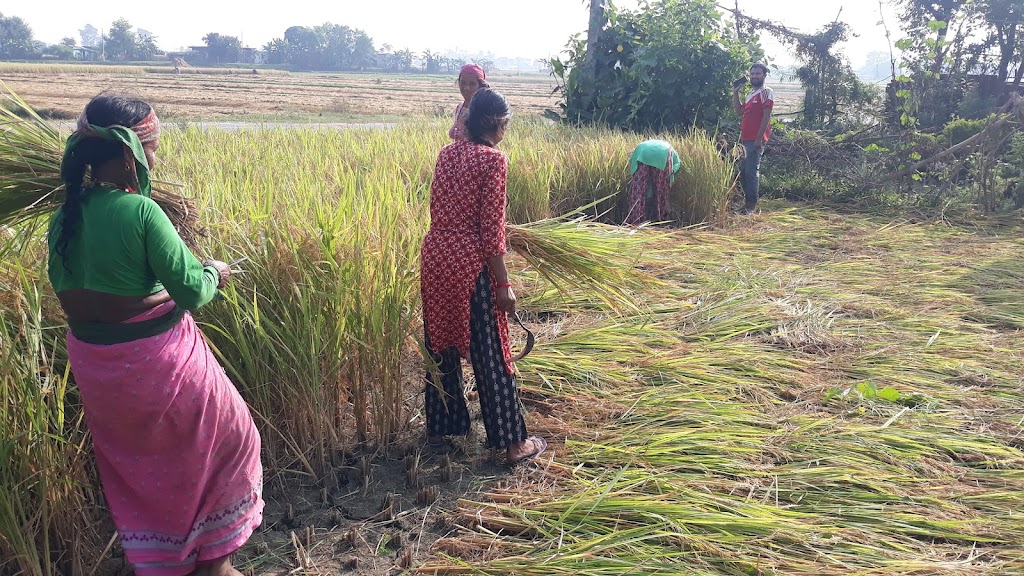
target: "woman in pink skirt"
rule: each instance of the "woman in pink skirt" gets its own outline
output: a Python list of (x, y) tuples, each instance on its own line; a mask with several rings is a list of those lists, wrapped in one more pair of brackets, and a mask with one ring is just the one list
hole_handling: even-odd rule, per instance
[(61, 168), (67, 199), (50, 221), (48, 275), (68, 320), (68, 355), (92, 438), (103, 489), (128, 560), (138, 576), (238, 576), (229, 560), (262, 521), (260, 438), (247, 406), (208, 347), (190, 312), (208, 303), (227, 282), (231, 269), (221, 261), (199, 262), (183, 242), (164, 213), (150, 197), (150, 174), (159, 142), (160, 123), (150, 105), (140, 100), (103, 95), (93, 98), (79, 119), (76, 131), (68, 140)]

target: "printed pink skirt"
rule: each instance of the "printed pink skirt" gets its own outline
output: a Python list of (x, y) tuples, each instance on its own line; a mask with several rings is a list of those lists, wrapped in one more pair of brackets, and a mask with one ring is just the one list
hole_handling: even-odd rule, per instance
[[(139, 576), (185, 576), (195, 569), (196, 563), (221, 558), (238, 550), (261, 522), (263, 508), (259, 434), (246, 405), (207, 345), (191, 315), (187, 313), (173, 329), (155, 336), (116, 345), (95, 345), (82, 342), (69, 332), (67, 339), (71, 367), (83, 401), (86, 421), (92, 436), (102, 486), (127, 557)], [(158, 317), (175, 307), (171, 302), (128, 321), (136, 322)]]

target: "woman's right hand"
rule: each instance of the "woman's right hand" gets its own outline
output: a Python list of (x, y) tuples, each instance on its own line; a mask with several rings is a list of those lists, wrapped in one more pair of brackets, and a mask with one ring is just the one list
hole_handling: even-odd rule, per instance
[(217, 287), (219, 289), (223, 289), (228, 283), (231, 273), (230, 266), (225, 262), (214, 260), (207, 260), (204, 264), (204, 266), (212, 266), (217, 270), (219, 279)]
[(515, 312), (517, 301), (513, 289), (509, 286), (498, 287), (496, 294), (496, 304), (499, 309), (504, 311), (509, 314), (514, 314)]

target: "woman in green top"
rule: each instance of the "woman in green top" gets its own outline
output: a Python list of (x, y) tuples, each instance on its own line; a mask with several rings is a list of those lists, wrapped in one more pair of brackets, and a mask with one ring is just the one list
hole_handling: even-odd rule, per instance
[(627, 224), (637, 225), (646, 220), (662, 221), (667, 215), (668, 195), (676, 172), (680, 169), (681, 161), (671, 144), (663, 140), (646, 140), (637, 145), (630, 158), (631, 183), (626, 220)]
[(159, 143), (160, 123), (150, 105), (143, 101), (101, 94), (88, 104), (67, 144), (61, 170), (66, 190), (66, 201), (52, 218), (49, 231), (49, 277), (69, 323), (68, 354), (74, 379), (80, 391), (104, 492), (128, 559), (138, 576), (236, 575), (228, 556), (244, 544), (262, 518), (260, 438), (247, 407), (211, 352), (189, 312), (209, 303), (230, 277), (230, 268), (222, 262), (200, 263), (183, 242), (164, 213), (150, 197), (150, 173)]

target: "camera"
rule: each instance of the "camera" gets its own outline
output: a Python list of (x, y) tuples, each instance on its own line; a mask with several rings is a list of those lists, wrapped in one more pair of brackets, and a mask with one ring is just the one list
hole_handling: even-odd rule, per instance
[(733, 82), (733, 87), (736, 88), (746, 85), (748, 82), (748, 78), (745, 76), (738, 79)]

